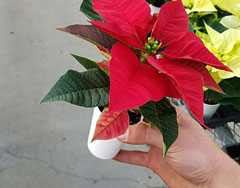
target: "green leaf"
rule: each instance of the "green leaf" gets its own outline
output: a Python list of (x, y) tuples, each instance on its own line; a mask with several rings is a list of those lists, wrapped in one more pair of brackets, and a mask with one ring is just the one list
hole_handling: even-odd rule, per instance
[(145, 0), (150, 4), (152, 4), (156, 2), (156, 0)]
[(82, 66), (88, 70), (94, 68), (100, 69), (99, 64), (98, 66), (96, 62), (80, 56), (73, 54), (70, 55), (75, 58)]
[(225, 105), (232, 105), (239, 110), (240, 110), (240, 78), (236, 77), (233, 77), (233, 78), (222, 80), (220, 84), (219, 85), (225, 93), (226, 95), (210, 90), (207, 90), (205, 93), (206, 97), (213, 100), (220, 104)]
[(93, 61), (83, 57), (73, 54), (71, 54), (80, 64), (88, 70), (94, 68), (96, 68), (102, 70), (109, 78), (109, 72), (110, 71), (106, 70), (100, 66), (99, 66), (97, 62)]
[(227, 30), (229, 28), (227, 28), (220, 23), (221, 19), (217, 18), (218, 17), (214, 14), (210, 15), (205, 15), (203, 18), (203, 19), (207, 24), (209, 26), (213, 29), (219, 32), (220, 33), (221, 33)]
[(148, 3), (153, 5), (157, 7), (161, 7), (164, 3), (171, 1), (172, 0), (146, 0)]
[(190, 23), (189, 22), (188, 29), (188, 30), (194, 32), (194, 28), (192, 24)]
[(224, 105), (232, 105), (237, 109), (240, 111), (240, 97), (234, 97), (232, 98), (226, 98), (218, 101), (219, 104)]
[(229, 28), (227, 28), (220, 23), (220, 20), (213, 22), (209, 24), (209, 26), (220, 33), (222, 33), (228, 29)]
[(239, 104), (235, 104), (233, 105), (239, 112), (240, 110), (240, 103)]
[(94, 44), (94, 45), (102, 47), (110, 52), (112, 46), (118, 41), (109, 35), (103, 32), (97, 28), (91, 25), (81, 25), (75, 24), (77, 25), (71, 25), (64, 28), (58, 28), (58, 30), (72, 34), (76, 36)]
[(205, 94), (206, 94), (208, 98), (215, 100), (217, 102), (227, 98), (235, 98), (240, 97), (240, 78), (236, 77), (233, 77), (233, 78), (222, 80), (219, 85), (223, 91), (224, 91), (226, 95), (210, 90), (207, 90)]
[(142, 106), (140, 108), (142, 114), (146, 119), (152, 123), (159, 129), (162, 134), (163, 138), (163, 158), (164, 158), (170, 146), (174, 143), (177, 138), (178, 134), (178, 129), (177, 118), (175, 109), (166, 98), (163, 98), (163, 99), (157, 102), (150, 101)]
[(76, 71), (72, 70), (67, 71), (67, 73), (62, 76), (51, 89), (47, 95), (42, 99), (41, 103), (51, 102), (56, 101), (65, 101), (77, 105), (86, 107), (107, 106), (109, 99), (109, 85), (110, 85), (108, 76), (102, 71), (98, 69), (91, 69), (80, 73)]
[(231, 98), (223, 98), (222, 100), (218, 100), (218, 103), (225, 105), (235, 105), (240, 104), (240, 97), (233, 97)]
[(93, 7), (92, 0), (83, 0), (83, 1), (80, 7), (80, 11), (85, 15), (92, 21), (104, 21), (104, 20), (98, 13), (93, 10)]

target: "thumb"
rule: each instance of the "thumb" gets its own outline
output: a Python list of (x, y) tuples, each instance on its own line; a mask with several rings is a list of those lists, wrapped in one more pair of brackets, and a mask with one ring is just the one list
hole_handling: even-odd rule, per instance
[(125, 134), (118, 137), (118, 140), (124, 143), (138, 145), (147, 144), (154, 145), (158, 147), (161, 147), (162, 145), (162, 136), (159, 130), (159, 129), (154, 126), (151, 127), (151, 128), (142, 123), (139, 124), (133, 125), (129, 127)]

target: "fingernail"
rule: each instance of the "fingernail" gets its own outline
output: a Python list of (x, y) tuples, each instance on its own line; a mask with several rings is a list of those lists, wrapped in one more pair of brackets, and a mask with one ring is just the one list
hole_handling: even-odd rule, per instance
[(118, 139), (121, 140), (126, 140), (127, 138), (128, 131), (127, 130), (124, 134), (119, 136)]

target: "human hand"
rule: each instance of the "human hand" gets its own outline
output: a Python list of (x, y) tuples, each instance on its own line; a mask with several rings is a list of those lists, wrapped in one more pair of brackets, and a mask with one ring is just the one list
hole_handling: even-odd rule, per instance
[[(136, 151), (131, 151), (121, 150), (114, 159), (121, 162), (148, 167), (161, 177), (166, 184), (172, 188), (177, 187), (183, 188), (192, 187), (212, 187), (210, 188), (221, 187), (240, 187), (240, 170), (238, 165), (217, 147), (213, 141), (209, 137), (201, 126), (187, 114), (178, 107), (176, 107), (178, 124), (179, 126), (179, 134), (175, 143), (170, 147), (164, 160), (162, 160), (162, 136), (159, 130), (154, 125), (151, 129), (142, 123), (137, 125), (130, 126), (126, 134), (119, 137), (118, 139), (122, 142), (130, 144), (135, 144), (139, 145), (144, 144), (149, 144), (150, 147), (148, 152)], [(228, 172), (228, 176), (224, 175)]]

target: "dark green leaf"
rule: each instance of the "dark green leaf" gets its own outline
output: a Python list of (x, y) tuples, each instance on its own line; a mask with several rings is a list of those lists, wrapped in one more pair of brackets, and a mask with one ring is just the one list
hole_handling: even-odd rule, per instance
[(210, 99), (212, 99), (218, 103), (222, 104), (226, 104), (239, 105), (240, 101), (240, 78), (236, 77), (233, 78), (222, 80), (220, 84), (219, 85), (223, 91), (224, 91), (226, 95), (210, 90), (208, 90), (205, 92), (206, 96)]
[[(204, 15), (206, 16), (202, 17), (202, 21), (203, 19), (207, 24), (209, 26), (220, 33), (221, 33), (227, 30), (229, 28), (227, 28), (220, 23), (221, 19), (218, 18), (216, 14), (212, 14), (210, 15)], [(204, 26), (203, 20), (202, 23)]]
[(177, 138), (178, 134), (178, 126), (176, 116), (177, 118), (175, 109), (166, 98), (163, 98), (163, 99), (157, 102), (155, 102), (151, 101), (140, 107), (141, 112), (144, 117), (145, 118), (156, 126), (161, 131), (163, 138), (163, 157), (165, 157), (166, 153), (171, 145), (174, 143)]
[(83, 1), (80, 7), (80, 11), (84, 14), (92, 21), (104, 21), (104, 20), (97, 12), (93, 10), (93, 7), (92, 0), (83, 0)]
[(240, 102), (239, 104), (235, 104), (233, 105), (236, 109), (240, 111)]
[(97, 46), (100, 46), (106, 49), (110, 52), (112, 46), (118, 41), (109, 35), (103, 32), (97, 28), (91, 25), (70, 25), (70, 26), (63, 28), (58, 28), (58, 30), (66, 32), (74, 35), (90, 42)]
[(219, 104), (224, 105), (232, 105), (237, 109), (240, 111), (240, 97), (233, 97), (231, 98), (227, 98), (217, 101)]
[(190, 23), (189, 22), (188, 29), (188, 30), (194, 32), (194, 28), (192, 24)]
[(223, 98), (222, 100), (218, 100), (218, 103), (225, 105), (227, 105), (230, 104), (228, 105), (233, 104), (231, 105), (235, 104), (239, 104), (238, 103), (240, 104), (240, 97), (233, 97), (229, 98)]
[(71, 54), (80, 64), (88, 70), (94, 68), (100, 69), (100, 67), (96, 64), (97, 63), (93, 61), (83, 57), (73, 54)]
[(160, 7), (165, 3), (169, 1), (167, 0), (146, 0), (148, 3), (154, 5), (156, 7)]
[(158, 0), (145, 0), (150, 4), (152, 4), (156, 2)]
[(65, 101), (77, 105), (86, 107), (107, 106), (109, 99), (109, 79), (106, 74), (102, 71), (98, 69), (91, 69), (80, 73), (76, 71), (70, 70), (59, 79), (49, 92), (43, 99), (41, 103), (57, 101)]
[(220, 33), (221, 33), (227, 30), (229, 28), (227, 28), (220, 23), (220, 20), (213, 22), (209, 24), (209, 26)]
[(215, 5), (215, 7), (217, 10), (218, 18), (223, 18), (223, 17), (231, 15), (231, 13), (230, 13), (219, 8), (219, 7)]

